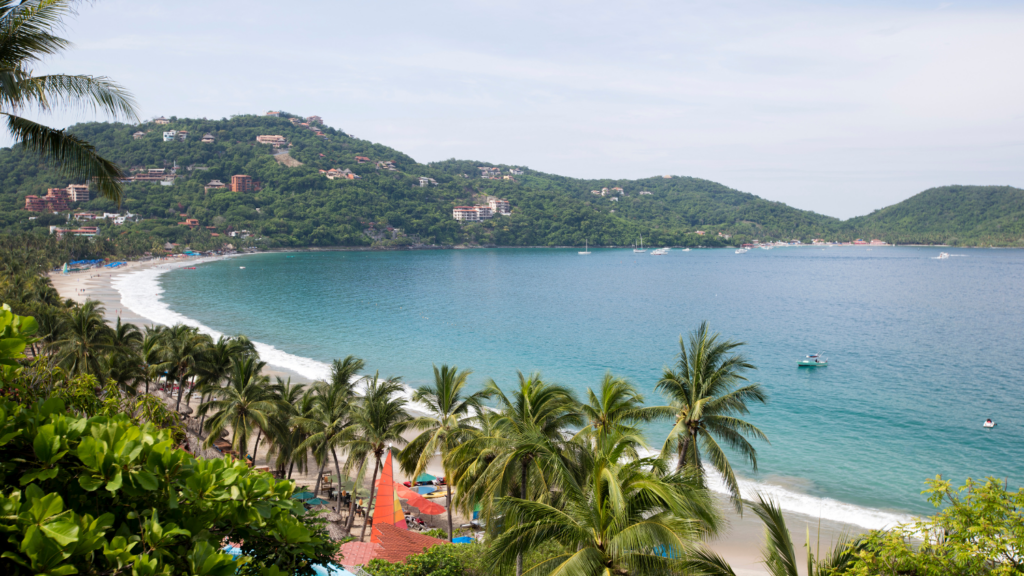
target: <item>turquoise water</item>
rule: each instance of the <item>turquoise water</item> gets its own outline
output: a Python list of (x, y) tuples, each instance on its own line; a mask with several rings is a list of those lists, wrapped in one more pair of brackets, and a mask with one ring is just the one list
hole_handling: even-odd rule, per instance
[[(163, 301), (176, 312), (228, 334), (240, 333), (294, 355), (324, 362), (350, 354), (365, 358), (370, 370), (401, 377), (413, 387), (431, 377), (431, 363), (447, 363), (474, 370), (475, 385), (489, 378), (511, 387), (517, 370), (534, 371), (582, 392), (609, 371), (629, 378), (655, 402), (661, 400), (653, 388), (662, 370), (678, 353), (678, 338), (706, 320), (724, 336), (746, 342), (743, 352), (758, 369), (750, 378), (767, 386), (770, 404), (754, 408), (749, 419), (767, 433), (772, 444), (759, 446), (759, 475), (737, 460), (733, 464), (747, 477), (803, 495), (826, 497), (865, 508), (918, 513), (930, 511), (920, 492), (925, 478), (940, 474), (958, 479), (991, 475), (1024, 484), (1024, 447), (1021, 428), (1024, 308), (1024, 252), (1017, 250), (954, 250), (952, 259), (936, 260), (939, 248), (811, 248), (807, 247), (735, 254), (732, 250), (673, 251), (664, 257), (598, 248), (585, 258), (572, 250), (525, 249), (370, 253), (364, 252), (265, 254), (201, 265), (195, 270), (174, 270), (162, 276)], [(832, 361), (825, 369), (797, 369), (796, 359), (822, 349)], [(652, 445), (661, 443), (667, 425), (651, 429)], [(983, 431), (981, 423), (990, 416), (999, 426)]]

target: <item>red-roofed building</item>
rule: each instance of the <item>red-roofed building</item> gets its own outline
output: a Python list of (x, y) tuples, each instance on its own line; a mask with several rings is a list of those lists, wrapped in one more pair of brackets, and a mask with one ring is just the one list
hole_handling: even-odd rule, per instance
[(393, 563), (405, 563), (409, 556), (420, 554), (437, 545), (448, 544), (447, 541), (435, 538), (416, 532), (400, 529), (388, 523), (373, 526), (372, 535), (378, 539), (378, 543), (368, 542), (350, 542), (342, 545), (340, 551), (343, 556), (342, 562), (345, 567), (365, 566), (374, 558), (380, 559)]
[(359, 165), (370, 161), (370, 157), (360, 156), (356, 156), (355, 159)]

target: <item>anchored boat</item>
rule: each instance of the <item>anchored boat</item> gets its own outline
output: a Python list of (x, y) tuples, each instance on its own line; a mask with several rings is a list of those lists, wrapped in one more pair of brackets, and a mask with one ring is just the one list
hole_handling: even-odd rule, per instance
[(820, 352), (815, 354), (806, 356), (805, 359), (798, 361), (798, 367), (826, 367), (828, 364), (828, 358), (823, 356)]

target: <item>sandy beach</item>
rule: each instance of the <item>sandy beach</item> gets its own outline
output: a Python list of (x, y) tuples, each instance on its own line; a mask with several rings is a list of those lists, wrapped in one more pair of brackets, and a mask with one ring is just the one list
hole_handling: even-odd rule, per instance
[[(62, 297), (84, 302), (88, 299), (99, 301), (104, 306), (106, 318), (110, 323), (116, 323), (117, 318), (140, 326), (153, 325), (152, 319), (142, 317), (122, 304), (120, 292), (111, 284), (119, 276), (158, 266), (174, 267), (189, 266), (208, 259), (191, 258), (186, 259), (157, 260), (145, 262), (131, 262), (122, 268), (94, 270), (65, 275), (51, 273), (51, 281)], [(761, 550), (764, 540), (764, 529), (759, 519), (748, 509), (741, 518), (723, 497), (720, 505), (728, 525), (719, 539), (710, 543), (710, 547), (729, 561), (739, 576), (759, 576), (767, 573), (761, 563)], [(802, 565), (806, 565), (805, 533), (809, 528), (812, 548), (817, 545), (819, 520), (813, 517), (787, 512), (786, 517)], [(820, 526), (821, 549), (825, 550), (841, 533), (854, 534), (864, 533), (866, 529), (854, 525), (831, 521), (821, 521)], [(294, 382), (309, 383), (309, 379), (277, 365), (265, 371), (268, 375), (289, 378)], [(315, 483), (315, 470), (306, 474), (292, 474), (299, 485), (312, 487)], [(265, 446), (261, 446), (256, 458), (256, 466), (268, 465)], [(435, 461), (428, 469), (429, 474), (444, 476), (439, 462)], [(443, 516), (435, 517), (433, 524), (439, 527), (446, 521)], [(396, 478), (400, 481), (408, 480), (396, 469)], [(198, 408), (198, 398), (194, 398), (191, 404), (194, 410)], [(362, 526), (357, 522), (354, 535), (358, 536), (358, 529)], [(456, 525), (463, 523), (465, 519), (456, 519)], [(333, 462), (329, 471), (334, 469)]]

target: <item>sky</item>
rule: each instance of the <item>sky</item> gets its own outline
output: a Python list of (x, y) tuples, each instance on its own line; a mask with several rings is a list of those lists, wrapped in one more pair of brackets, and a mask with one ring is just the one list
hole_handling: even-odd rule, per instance
[[(218, 118), (274, 110), (322, 117), (326, 124), (403, 151), (421, 163), (454, 158), (509, 164), (579, 178), (639, 178), (668, 174), (708, 179), (768, 199), (846, 219), (893, 204), (930, 187), (952, 184), (1024, 186), (1024, 81), (1019, 62), (1024, 46), (1024, 2), (843, 1), (827, 2), (545, 0), (394, 2), (182, 0), (99, 0), (83, 4), (65, 31), (75, 48), (36, 67), (36, 73), (76, 73), (109, 76), (134, 93), (142, 119), (165, 116)], [(42, 120), (62, 127), (94, 115), (62, 113)]]

